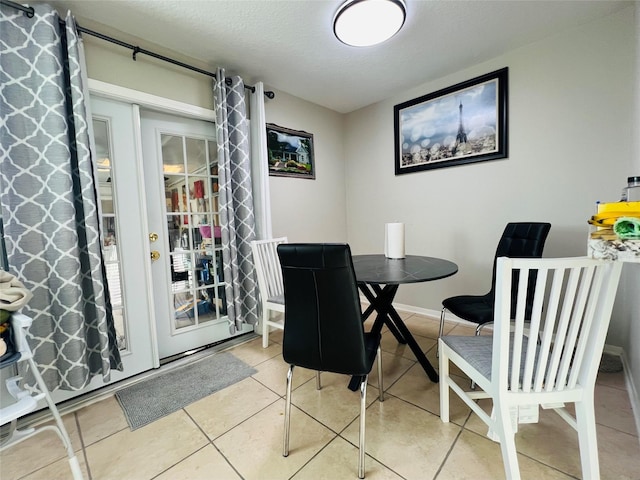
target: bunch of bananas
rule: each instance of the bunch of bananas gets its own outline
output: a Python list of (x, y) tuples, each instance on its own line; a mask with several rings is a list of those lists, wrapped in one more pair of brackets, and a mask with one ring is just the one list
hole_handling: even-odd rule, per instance
[(640, 202), (624, 202), (604, 203), (598, 204), (598, 213), (592, 216), (587, 222), (599, 228), (591, 234), (591, 238), (598, 238), (606, 240), (615, 240), (617, 237), (613, 230), (613, 226), (619, 218), (623, 217), (640, 219)]
[(599, 213), (591, 217), (588, 221), (589, 224), (600, 227), (612, 227), (615, 223), (620, 217), (629, 217), (636, 218), (640, 219), (640, 209), (636, 212), (615, 212), (617, 211), (603, 212)]

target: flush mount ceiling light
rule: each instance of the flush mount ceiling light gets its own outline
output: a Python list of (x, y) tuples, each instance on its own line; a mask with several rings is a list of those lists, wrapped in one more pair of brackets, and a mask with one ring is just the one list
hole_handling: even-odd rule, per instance
[(339, 40), (347, 45), (360, 47), (376, 45), (387, 40), (396, 34), (403, 25), (406, 17), (406, 6), (404, 0), (347, 0), (338, 10), (333, 21), (333, 27), (334, 33)]

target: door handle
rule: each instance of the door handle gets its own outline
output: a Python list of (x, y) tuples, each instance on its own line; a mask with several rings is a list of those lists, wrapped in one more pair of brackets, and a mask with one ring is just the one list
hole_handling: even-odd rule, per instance
[(154, 242), (158, 240), (158, 234), (154, 232), (153, 232), (149, 234), (149, 238), (150, 242)]
[(160, 257), (160, 252), (156, 250), (154, 250), (150, 252), (150, 256), (152, 261), (157, 261)]

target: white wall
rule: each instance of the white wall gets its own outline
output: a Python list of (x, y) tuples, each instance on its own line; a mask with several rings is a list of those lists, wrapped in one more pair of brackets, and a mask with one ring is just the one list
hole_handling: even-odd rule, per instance
[[(492, 261), (498, 239), (508, 221), (548, 221), (553, 225), (545, 247), (545, 256), (586, 255), (587, 220), (593, 212), (595, 201), (618, 201), (627, 176), (640, 174), (639, 115), (633, 100), (640, 77), (637, 71), (640, 62), (635, 55), (636, 29), (640, 30), (633, 6), (614, 15), (514, 51), (492, 60), (398, 94), (392, 98), (349, 114), (346, 121), (345, 152), (347, 175), (348, 239), (355, 253), (381, 252), (384, 223), (399, 220), (406, 224), (407, 253), (447, 258), (459, 264), (459, 274), (433, 283), (402, 286), (397, 297), (399, 303), (435, 312), (441, 309), (441, 299), (457, 294), (482, 294), (489, 290)], [(393, 105), (409, 100), (505, 66), (509, 68), (509, 156), (505, 159), (394, 176)], [(640, 384), (640, 264), (626, 267), (607, 343), (624, 347), (635, 386)]]
[[(623, 274), (623, 280), (627, 286), (623, 300), (626, 311), (629, 327), (628, 334), (622, 343), (628, 368), (627, 372), (631, 379), (631, 386), (635, 388), (631, 393), (636, 402), (636, 428), (640, 431), (640, 325), (640, 264), (626, 265)], [(635, 175), (640, 174), (640, 136), (638, 132), (640, 128), (640, 1), (635, 1), (635, 44), (636, 48), (635, 55), (635, 103), (635, 122), (632, 132), (633, 142), (633, 154), (630, 162), (631, 166), (630, 174)]]
[[(347, 172), (348, 239), (356, 253), (381, 252), (384, 222), (401, 221), (406, 224), (407, 253), (446, 257), (461, 266), (457, 276), (430, 284), (412, 285), (399, 289), (398, 300), (402, 303), (438, 311), (442, 299), (458, 292), (483, 293), (489, 288), (491, 264), (497, 241), (508, 221), (549, 221), (553, 225), (545, 250), (545, 256), (586, 254), (587, 222), (596, 201), (617, 201), (630, 169), (632, 129), (633, 53), (633, 8), (584, 27), (508, 53), (501, 57), (415, 88), (347, 116), (345, 143)], [(509, 67), (509, 158), (394, 176), (393, 105), (506, 66)]]
[[(140, 53), (136, 61), (132, 61), (132, 51), (85, 34), (83, 37), (88, 77), (105, 82), (209, 109), (213, 109), (213, 94), (212, 79), (208, 77)], [(177, 55), (173, 52), (145, 42), (140, 39), (89, 21), (78, 19), (80, 24), (86, 27), (129, 43), (184, 62), (208, 71), (215, 71), (212, 67), (198, 62), (193, 59)]]
[(284, 127), (308, 132), (314, 134), (315, 180), (286, 177), (270, 177), (273, 236), (287, 236), (290, 242), (345, 242), (347, 238), (346, 219), (347, 209), (345, 191), (345, 167), (343, 151), (344, 133), (344, 119), (343, 115), (284, 93), (276, 91), (276, 99), (267, 101), (265, 108), (266, 121)]

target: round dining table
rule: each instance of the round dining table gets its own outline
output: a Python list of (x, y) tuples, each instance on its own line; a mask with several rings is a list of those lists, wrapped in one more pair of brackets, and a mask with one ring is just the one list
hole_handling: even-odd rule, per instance
[(400, 285), (405, 284), (431, 281), (445, 278), (454, 275), (458, 270), (457, 265), (449, 260), (424, 256), (409, 255), (401, 259), (392, 259), (380, 254), (369, 254), (352, 256), (358, 287), (370, 304), (363, 314), (364, 321), (375, 311), (377, 315), (372, 328), (372, 332), (380, 332), (385, 324), (400, 343), (408, 345), (431, 380), (437, 383), (439, 379), (437, 372), (428, 360), (406, 325), (393, 306), (393, 301)]

